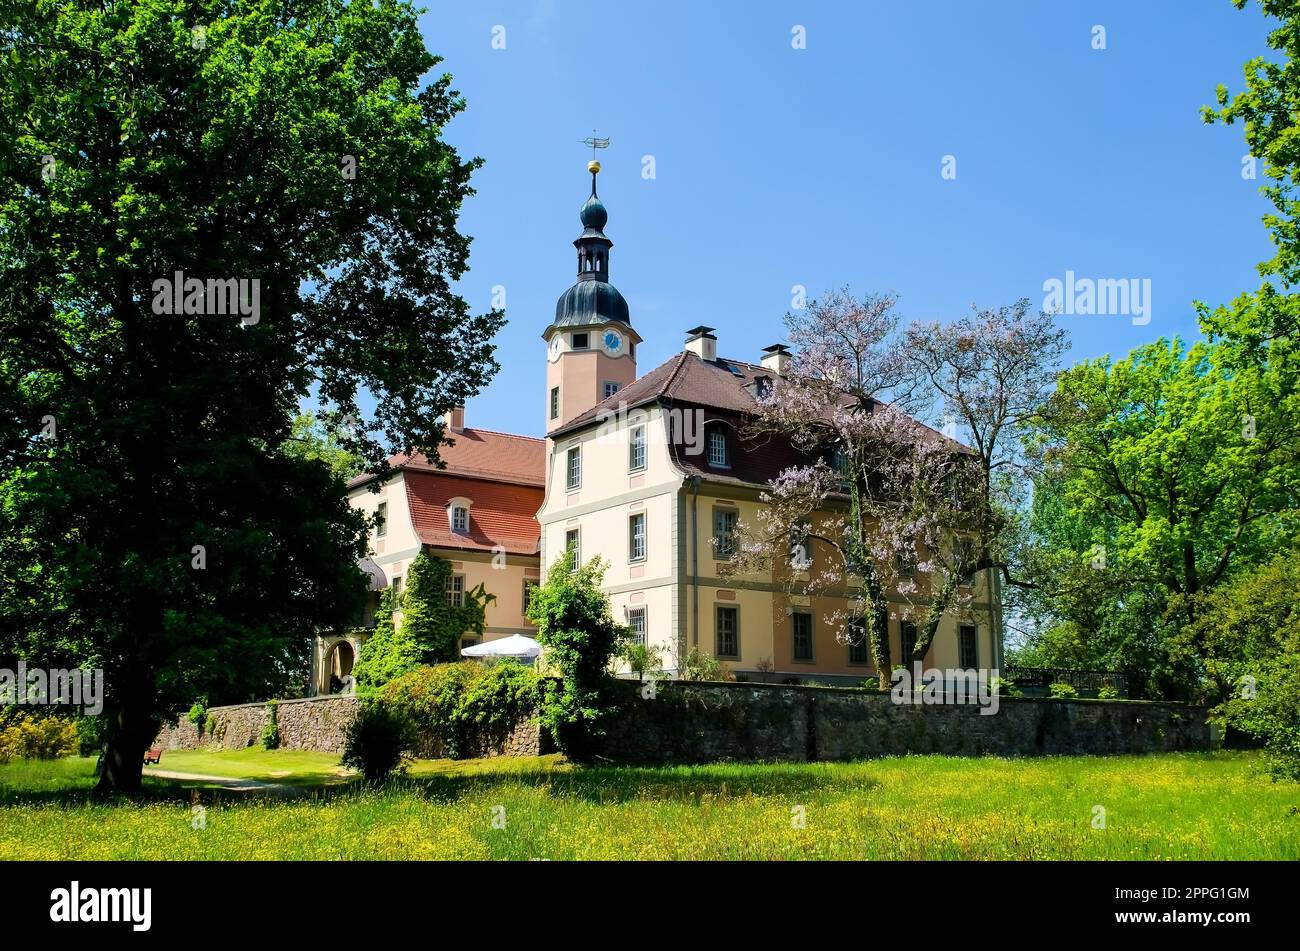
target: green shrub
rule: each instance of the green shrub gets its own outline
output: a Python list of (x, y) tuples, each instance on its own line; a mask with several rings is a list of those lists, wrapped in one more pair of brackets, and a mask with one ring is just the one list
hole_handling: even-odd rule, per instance
[(201, 734), (203, 722), (206, 717), (206, 704), (202, 701), (196, 701), (191, 707), (187, 714), (187, 719), (198, 727)]
[(261, 744), (264, 749), (269, 750), (277, 749), (280, 744), (280, 733), (278, 727), (278, 702), (273, 698), (266, 705), (267, 719), (261, 735)]
[(548, 573), (546, 583), (535, 589), (529, 607), (529, 616), (538, 626), (538, 641), (546, 650), (547, 662), (559, 670), (562, 679), (558, 685), (547, 683), (540, 718), (562, 752), (575, 761), (588, 762), (595, 758), (599, 738), (604, 735), (603, 721), (616, 704), (609, 667), (629, 632), (627, 627), (616, 623), (612, 616), (608, 597), (600, 588), (606, 564), (598, 558), (575, 568), (571, 557), (557, 559)]
[(387, 684), (375, 699), (411, 725), (415, 748), (423, 755), (462, 758), (477, 755), (484, 744), (498, 741), (510, 733), (518, 723), (537, 712), (543, 700), (541, 678), (530, 668), (511, 660), (492, 665), (485, 665), (472, 661), (419, 668)]
[(1098, 689), (1098, 699), (1107, 700), (1114, 700), (1120, 698), (1120, 694), (1118, 689), (1112, 685), (1107, 684)]
[(641, 643), (630, 642), (624, 647), (623, 657), (628, 665), (630, 672), (637, 675), (639, 680), (644, 680), (648, 677), (657, 680), (663, 677), (661, 649)]
[(693, 648), (688, 652), (683, 665), (683, 678), (692, 681), (734, 681), (735, 677), (728, 665), (707, 654), (697, 648)]
[(504, 738), (522, 721), (537, 711), (543, 699), (541, 680), (532, 669), (514, 661), (508, 661), (488, 668), (483, 675), (470, 681), (458, 704), (455, 715), (457, 722), (471, 732), (476, 732), (490, 739)]
[(423, 746), (420, 751), (425, 755), (458, 758), (465, 757), (471, 744), (468, 732), (458, 715), (461, 699), (471, 683), (484, 675), (484, 668), (473, 660), (458, 663), (418, 667), (384, 686), (377, 698), (384, 706), (405, 719), (422, 737), (433, 741), (433, 747)]
[(999, 695), (1009, 697), (1018, 697), (1023, 696), (1022, 691), (1011, 681), (1002, 677), (993, 677), (990, 682), (991, 689)]
[(1214, 693), (1220, 701), (1214, 712), (1229, 727), (1264, 741), (1263, 761), (1269, 773), (1277, 780), (1300, 780), (1300, 655), (1300, 550), (1281, 553), (1270, 561), (1234, 577), (1231, 583), (1220, 586), (1208, 597), (1197, 621), (1187, 631), (1187, 649), (1206, 657), (1206, 668)]
[(78, 732), (74, 721), (55, 716), (34, 714), (18, 710), (0, 712), (0, 764), (15, 758), (38, 759), (54, 759), (70, 754), (78, 748)]
[(1051, 697), (1055, 699), (1073, 699), (1077, 698), (1078, 694), (1077, 690), (1071, 685), (1067, 683), (1058, 681), (1049, 685), (1049, 692)]
[(399, 627), (394, 627), (393, 618), (395, 596), (391, 587), (383, 590), (375, 617), (376, 625), (373, 632), (361, 645), (353, 673), (358, 694), (366, 695), (419, 667), (422, 659), (422, 650), (404, 624)]
[(393, 775), (404, 772), (410, 760), (409, 750), (413, 741), (412, 730), (408, 720), (383, 703), (373, 699), (363, 701), (345, 732), (342, 764), (360, 771), (368, 782), (381, 782)]

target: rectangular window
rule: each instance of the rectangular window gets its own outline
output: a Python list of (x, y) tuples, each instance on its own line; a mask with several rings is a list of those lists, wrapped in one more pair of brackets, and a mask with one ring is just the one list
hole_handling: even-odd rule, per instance
[(463, 605), (464, 597), (464, 585), (465, 579), (463, 575), (457, 575), (453, 574), (448, 577), (446, 591), (448, 604), (455, 607), (459, 607)]
[(608, 381), (603, 382), (603, 395), (605, 399), (617, 393), (620, 388), (618, 382)]
[(377, 537), (382, 537), (386, 535), (387, 507), (387, 502), (379, 502), (376, 509), (376, 533)]
[(708, 437), (708, 458), (710, 466), (725, 467), (729, 465), (728, 459), (726, 433), (717, 427), (709, 430)]
[(841, 446), (837, 446), (831, 450), (830, 463), (832, 469), (838, 477), (837, 486), (839, 491), (846, 492), (850, 491), (850, 484), (852, 476), (852, 468), (849, 453)]
[(574, 350), (585, 350), (589, 348), (589, 334), (585, 332), (573, 334), (572, 343)]
[(792, 615), (792, 648), (793, 660), (807, 662), (813, 660), (813, 614), (802, 612), (797, 612)]
[(534, 592), (538, 585), (537, 581), (530, 579), (524, 579), (523, 584), (522, 607), (522, 614), (527, 615), (530, 608)]
[(976, 625), (964, 624), (959, 626), (959, 645), (960, 667), (967, 670), (974, 670), (978, 668), (978, 651), (977, 630)]
[(713, 543), (715, 558), (726, 560), (732, 558), (735, 554), (735, 530), (738, 512), (734, 509), (726, 508), (715, 508), (713, 515), (714, 524), (713, 537)]
[(909, 621), (904, 621), (901, 625), (901, 655), (898, 663), (909, 665), (917, 642), (917, 632), (915, 624)]
[(403, 589), (403, 580), (401, 576), (395, 576), (392, 582), (392, 586), (395, 594), (400, 596)]
[(567, 489), (572, 490), (579, 488), (581, 483), (581, 447), (577, 447), (567, 450)]
[(635, 426), (629, 432), (629, 471), (637, 471), (646, 468), (646, 435), (644, 426)]
[(463, 506), (454, 506), (452, 512), (452, 526), (453, 532), (460, 534), (464, 534), (468, 532), (468, 509)]
[(739, 658), (738, 607), (717, 605), (715, 617), (716, 645), (715, 655), (720, 658)]
[(634, 644), (645, 645), (646, 627), (646, 607), (628, 609), (628, 624), (631, 630), (631, 639)]
[(559, 387), (553, 387), (550, 391), (550, 419), (556, 419), (559, 415)]
[(629, 518), (629, 561), (641, 561), (645, 559), (647, 551), (646, 538), (646, 513), (633, 513)]
[(566, 556), (568, 559), (570, 568), (575, 569), (581, 564), (580, 545), (580, 529), (571, 529), (566, 532), (565, 541)]
[(849, 634), (850, 640), (848, 661), (850, 665), (870, 665), (870, 653), (866, 635), (866, 625), (862, 618), (855, 618), (849, 622)]

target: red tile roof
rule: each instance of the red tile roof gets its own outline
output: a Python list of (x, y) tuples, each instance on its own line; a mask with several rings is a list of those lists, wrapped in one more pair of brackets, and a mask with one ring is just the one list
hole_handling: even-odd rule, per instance
[[(423, 544), (456, 549), (491, 551), (500, 546), (509, 554), (536, 555), (541, 530), (534, 516), (543, 502), (543, 488), (447, 474), (436, 470), (418, 470), (407, 468), (404, 477), (410, 515), (418, 537)], [(464, 497), (470, 501), (468, 533), (462, 535), (451, 532), (447, 507), (452, 498)]]
[[(393, 468), (414, 472), (437, 472), (529, 486), (544, 487), (546, 458), (546, 443), (544, 439), (502, 433), (479, 429), (466, 428), (459, 431), (448, 431), (453, 442), (439, 446), (438, 454), (445, 468), (435, 467), (423, 453), (400, 454), (389, 457), (389, 463)], [(362, 485), (372, 477), (363, 474), (351, 480), (348, 487)]]

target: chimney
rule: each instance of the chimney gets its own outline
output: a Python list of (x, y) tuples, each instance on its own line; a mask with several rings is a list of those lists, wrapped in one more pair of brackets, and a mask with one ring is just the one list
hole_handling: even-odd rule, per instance
[(449, 428), (454, 432), (459, 432), (464, 430), (465, 426), (465, 406), (458, 406), (451, 409)]
[(786, 345), (778, 343), (762, 349), (764, 355), (761, 360), (761, 366), (779, 376), (783, 376), (788, 372), (790, 364), (792, 358)]
[(716, 346), (717, 339), (712, 332), (714, 328), (699, 326), (688, 331), (684, 349), (689, 352), (693, 353), (704, 360), (713, 361), (717, 359)]

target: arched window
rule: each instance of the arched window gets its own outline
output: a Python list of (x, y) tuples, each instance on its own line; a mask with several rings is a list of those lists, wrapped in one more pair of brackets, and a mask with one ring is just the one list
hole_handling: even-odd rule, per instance
[(448, 503), (448, 509), (449, 527), (454, 534), (468, 534), (470, 529), (470, 518), (469, 513), (471, 502), (465, 498), (453, 498)]

